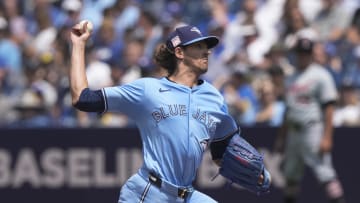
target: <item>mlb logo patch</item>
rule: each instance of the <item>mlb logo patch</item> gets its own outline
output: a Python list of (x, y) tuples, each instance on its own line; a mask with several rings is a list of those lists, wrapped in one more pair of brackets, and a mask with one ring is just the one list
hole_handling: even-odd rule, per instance
[(171, 42), (173, 46), (174, 47), (178, 46), (181, 42), (181, 41), (179, 37), (180, 36), (175, 36), (175, 37), (171, 39)]

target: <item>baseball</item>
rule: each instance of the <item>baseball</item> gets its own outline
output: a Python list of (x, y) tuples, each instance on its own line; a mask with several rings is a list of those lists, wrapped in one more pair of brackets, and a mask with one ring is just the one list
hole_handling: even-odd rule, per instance
[[(91, 21), (87, 20), (83, 20), (80, 22), (80, 26), (83, 30), (87, 30), (86, 31), (91, 33), (93, 30), (93, 25)], [(86, 24), (86, 28), (84, 27)], [(84, 23), (88, 22), (87, 23), (87, 24)]]

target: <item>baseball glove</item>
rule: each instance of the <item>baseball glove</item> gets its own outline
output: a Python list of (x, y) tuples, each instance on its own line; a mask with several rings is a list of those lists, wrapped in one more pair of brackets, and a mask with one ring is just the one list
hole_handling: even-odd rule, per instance
[(219, 170), (219, 174), (228, 179), (231, 183), (235, 183), (249, 191), (258, 195), (263, 194), (269, 192), (270, 182), (271, 184), (271, 178), (269, 172), (265, 169), (263, 161), (263, 156), (250, 144), (237, 133), (228, 140), (227, 146), (223, 154)]

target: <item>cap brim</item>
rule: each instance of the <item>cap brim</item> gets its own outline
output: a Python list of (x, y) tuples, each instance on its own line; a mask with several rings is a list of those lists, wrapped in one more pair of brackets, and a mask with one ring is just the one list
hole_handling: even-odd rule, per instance
[(215, 47), (219, 42), (219, 39), (215, 36), (208, 36), (204, 37), (200, 37), (190, 41), (183, 44), (181, 44), (185, 46), (188, 45), (201, 41), (205, 41), (205, 42), (210, 50), (211, 48)]

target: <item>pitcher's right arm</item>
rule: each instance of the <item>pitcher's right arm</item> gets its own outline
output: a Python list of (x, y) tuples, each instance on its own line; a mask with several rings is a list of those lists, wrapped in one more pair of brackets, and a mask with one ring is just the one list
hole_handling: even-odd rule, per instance
[(87, 23), (82, 24), (78, 23), (72, 29), (70, 34), (72, 44), (71, 59), (71, 67), (69, 73), (70, 84), (70, 88), (72, 99), (72, 105), (78, 109), (82, 111), (91, 112), (104, 112), (105, 108), (104, 98), (101, 90), (90, 90), (88, 87), (88, 83), (86, 75), (85, 66), (85, 55), (86, 43), (90, 36), (91, 36), (91, 32), (87, 29), (86, 30)]
[(82, 91), (86, 88), (88, 88), (88, 82), (86, 77), (85, 66), (85, 51), (86, 43), (89, 38), (91, 34), (87, 29), (83, 29), (86, 24), (82, 27), (78, 22), (72, 29), (70, 35), (72, 44), (71, 57), (71, 67), (69, 72), (70, 86), (71, 93), (72, 99), (72, 104), (75, 106), (79, 99)]

